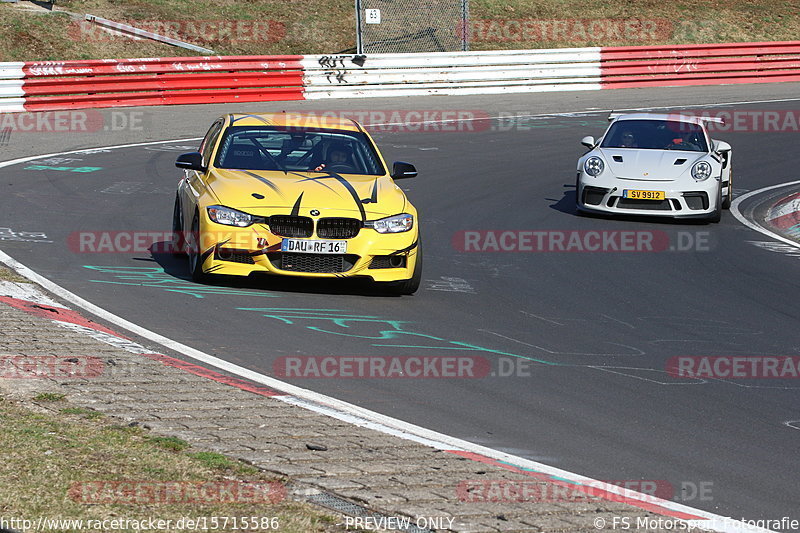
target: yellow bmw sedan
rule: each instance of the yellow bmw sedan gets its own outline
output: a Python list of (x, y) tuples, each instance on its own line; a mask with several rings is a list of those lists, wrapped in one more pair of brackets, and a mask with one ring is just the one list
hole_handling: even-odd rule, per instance
[(420, 285), (422, 264), (417, 212), (394, 180), (417, 176), (415, 166), (395, 161), (391, 173), (369, 134), (358, 122), (293, 113), (268, 114), (229, 114), (214, 121), (196, 152), (181, 154), (175, 164), (185, 172), (178, 186), (173, 217), (174, 252), (187, 255), (192, 278), (201, 283), (213, 274), (245, 276), (258, 272), (277, 275), (322, 278), (367, 277), (395, 293), (413, 294)]

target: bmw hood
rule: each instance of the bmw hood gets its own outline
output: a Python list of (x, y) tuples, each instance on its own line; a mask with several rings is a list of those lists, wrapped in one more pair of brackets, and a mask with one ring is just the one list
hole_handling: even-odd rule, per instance
[(346, 216), (369, 219), (403, 213), (408, 202), (401, 189), (387, 176), (341, 175), (337, 174), (270, 171), (214, 169), (207, 182), (220, 204), (257, 215), (294, 212), (306, 214), (313, 209), (320, 211), (321, 216)]
[(598, 154), (602, 157), (608, 169), (617, 177), (635, 179), (645, 181), (650, 180), (657, 181), (676, 180), (685, 173), (688, 175), (693, 165), (705, 156), (706, 152), (693, 152), (673, 150), (639, 150), (606, 148), (598, 150)]

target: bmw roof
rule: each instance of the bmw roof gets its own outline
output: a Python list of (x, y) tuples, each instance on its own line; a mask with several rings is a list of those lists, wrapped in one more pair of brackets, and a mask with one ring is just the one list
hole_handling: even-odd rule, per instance
[(351, 119), (334, 117), (326, 113), (305, 113), (292, 111), (289, 112), (249, 114), (243, 113), (237, 113), (229, 115), (231, 125), (244, 126), (271, 126), (301, 128), (314, 128), (353, 131), (361, 131), (359, 125)]

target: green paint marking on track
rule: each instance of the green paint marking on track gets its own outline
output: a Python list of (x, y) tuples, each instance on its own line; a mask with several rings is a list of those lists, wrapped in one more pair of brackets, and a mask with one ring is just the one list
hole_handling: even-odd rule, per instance
[(404, 345), (372, 344), (373, 346), (380, 347), (408, 348), (417, 349), (430, 349), (453, 350), (462, 350), (465, 348), (472, 350), (481, 351), (500, 355), (504, 355), (527, 360), (551, 366), (562, 366), (562, 364), (560, 363), (544, 360), (522, 355), (491, 349), (454, 341), (448, 341), (444, 339), (439, 339), (446, 342), (459, 345), (461, 347), (442, 347), (426, 346)]
[(87, 173), (103, 170), (103, 167), (73, 167), (59, 166), (37, 165), (30, 165), (23, 168), (25, 170), (47, 170), (68, 172)]
[(378, 330), (377, 335), (368, 335), (324, 329), (320, 327), (308, 325), (302, 326), (307, 329), (328, 334), (371, 340), (389, 340), (398, 339), (402, 335), (408, 335), (428, 339), (438, 343), (443, 343), (451, 346), (426, 346), (391, 344), (381, 344), (373, 343), (372, 346), (386, 348), (398, 348), (454, 350), (469, 350), (513, 357), (552, 366), (562, 366), (558, 363), (523, 355), (483, 347), (460, 341), (456, 341), (412, 331), (406, 331), (404, 327), (413, 322), (387, 319), (370, 315), (347, 315), (344, 310), (322, 309), (252, 308), (236, 308), (240, 310), (260, 312), (265, 318), (272, 318), (291, 325), (302, 320), (326, 320), (343, 329), (352, 329), (352, 323), (366, 324), (371, 323), (382, 323), (388, 325), (391, 329)]

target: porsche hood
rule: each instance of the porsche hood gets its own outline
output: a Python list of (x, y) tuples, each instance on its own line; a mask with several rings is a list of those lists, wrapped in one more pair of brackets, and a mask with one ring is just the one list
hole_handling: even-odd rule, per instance
[(322, 216), (349, 216), (365, 219), (394, 215), (404, 212), (407, 204), (406, 197), (388, 176), (341, 175), (336, 173), (300, 172), (214, 169), (207, 182), (220, 204), (256, 215), (265, 215), (277, 212), (306, 213), (312, 209), (319, 210)]
[(604, 148), (597, 151), (602, 158), (610, 171), (617, 177), (635, 179), (644, 181), (651, 180), (657, 181), (674, 180), (689, 172), (694, 163), (705, 156), (706, 152), (693, 152), (673, 150), (644, 150)]

